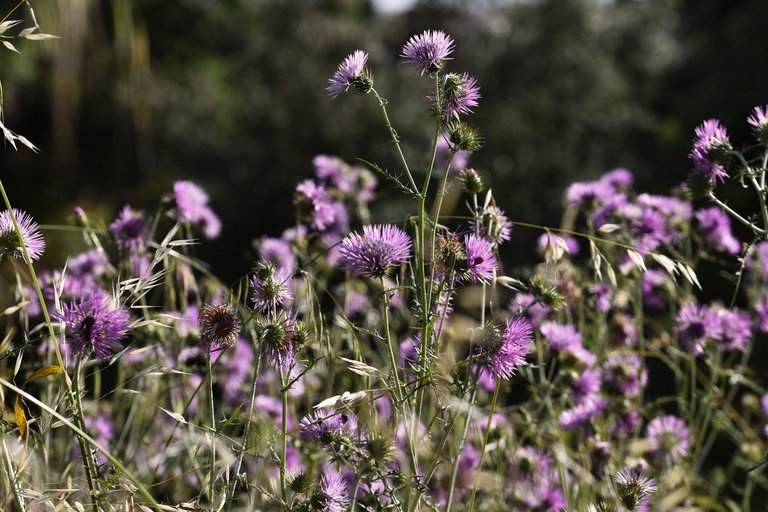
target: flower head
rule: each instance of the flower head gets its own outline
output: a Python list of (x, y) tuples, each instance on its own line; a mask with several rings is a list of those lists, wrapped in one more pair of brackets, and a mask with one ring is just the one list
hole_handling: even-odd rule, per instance
[(503, 331), (499, 332), (495, 327), (488, 328), (488, 334), (485, 345), (481, 350), (486, 359), (486, 368), (497, 378), (510, 379), (517, 369), (524, 364), (526, 356), (531, 352), (533, 341), (533, 327), (523, 316), (512, 319), (507, 319)]
[(725, 180), (728, 175), (725, 169), (718, 160), (731, 150), (731, 145), (725, 128), (715, 119), (710, 119), (705, 121), (695, 129), (696, 136), (692, 150), (689, 156), (693, 163), (693, 176), (707, 181), (712, 186)]
[(230, 304), (224, 303), (218, 304), (204, 304), (200, 310), (198, 318), (198, 324), (201, 341), (213, 349), (219, 349), (231, 346), (236, 342), (241, 327), (241, 323), (238, 314)]
[(747, 120), (751, 126), (755, 135), (761, 142), (766, 143), (768, 140), (768, 106), (755, 106)]
[(637, 396), (639, 394), (641, 387), (647, 383), (648, 375), (647, 371), (642, 366), (642, 360), (640, 356), (635, 354), (628, 353), (626, 354), (613, 354), (608, 357), (603, 364), (603, 370), (604, 380), (608, 386), (618, 394), (629, 397)]
[(146, 241), (148, 237), (149, 225), (143, 213), (135, 211), (128, 205), (125, 205), (117, 219), (110, 224), (109, 229), (120, 247), (128, 247), (134, 245), (142, 246)]
[(281, 313), (274, 319), (258, 323), (257, 330), (267, 355), (272, 363), (282, 368), (290, 368), (295, 361), (295, 354), (307, 340), (307, 332), (303, 325), (287, 314)]
[(54, 314), (56, 318), (62, 321), (66, 327), (66, 342), (73, 352), (80, 355), (87, 355), (92, 348), (101, 362), (107, 360), (114, 349), (122, 348), (120, 341), (125, 338), (128, 330), (129, 316), (128, 311), (121, 307), (114, 307), (111, 297), (96, 287), (90, 293), (67, 305), (62, 305), (61, 311)]
[(401, 56), (408, 62), (413, 65), (422, 75), (426, 73), (431, 74), (441, 70), (452, 51), (454, 43), (451, 37), (440, 31), (435, 31), (427, 30), (421, 34), (411, 37), (402, 49)]
[(343, 512), (347, 510), (350, 501), (348, 494), (347, 485), (342, 476), (339, 472), (331, 468), (323, 472), (320, 480), (319, 493), (317, 501), (321, 508), (326, 512)]
[(173, 184), (173, 189), (178, 218), (193, 224), (202, 224), (204, 236), (209, 239), (214, 239), (219, 236), (221, 229), (221, 222), (214, 212), (208, 205), (209, 198), (203, 189), (194, 183), (189, 181), (178, 181)]
[(715, 313), (705, 306), (700, 306), (694, 303), (690, 303), (683, 306), (678, 313), (676, 320), (675, 331), (681, 344), (696, 355), (701, 355), (706, 341), (710, 339), (717, 339), (720, 335), (720, 323), (716, 313)]
[(257, 265), (252, 279), (250, 283), (253, 294), (252, 301), (254, 308), (261, 311), (265, 311), (283, 305), (286, 301), (291, 299), (291, 271), (284, 267), (277, 267), (271, 263), (262, 262)]
[(509, 240), (513, 226), (502, 209), (495, 206), (489, 206), (483, 210), (481, 218), (481, 226), (477, 226), (474, 221), (470, 221), (470, 228), (475, 232), (479, 231), (482, 234), (494, 245), (500, 245), (501, 243)]
[(349, 411), (339, 411), (332, 409), (321, 409), (305, 417), (298, 423), (303, 437), (317, 441), (323, 444), (329, 444), (343, 437), (355, 439), (358, 434), (358, 423), (357, 416), (353, 413)]
[(460, 267), (457, 272), (459, 280), (472, 283), (484, 283), (490, 281), (494, 276), (495, 271), (498, 269), (498, 263), (491, 244), (487, 239), (473, 234), (465, 236), (464, 241), (464, 245), (466, 260)]
[(411, 241), (408, 235), (399, 228), (393, 225), (369, 225), (363, 227), (363, 234), (353, 233), (343, 239), (339, 249), (339, 265), (345, 270), (349, 270), (355, 274), (370, 277), (382, 277), (388, 275), (394, 267), (407, 260), (410, 255)]
[(733, 255), (739, 254), (741, 248), (741, 243), (734, 236), (731, 230), (731, 223), (730, 219), (726, 213), (716, 206), (699, 210), (696, 214), (696, 218), (699, 223), (699, 227), (706, 243), (711, 246)]
[(477, 107), (480, 96), (479, 87), (473, 77), (466, 73), (461, 74), (449, 73), (443, 78), (440, 90), (439, 105), (437, 102), (435, 96), (431, 95), (427, 98), (433, 103), (435, 111), (441, 115), (446, 122), (459, 119), (460, 115), (467, 114), (472, 112), (472, 107)]
[[(37, 260), (43, 253), (45, 246), (45, 242), (37, 224), (27, 212), (13, 208), (13, 215), (15, 218), (21, 234), (21, 238), (31, 260)], [(6, 254), (18, 259), (23, 259), (23, 251), (11, 217), (10, 211), (6, 210), (0, 213), (0, 254)]]
[(649, 441), (652, 452), (658, 457), (668, 462), (676, 462), (687, 454), (689, 445), (689, 430), (681, 419), (672, 415), (668, 415), (656, 418), (647, 425), (646, 436)]
[(634, 511), (647, 501), (647, 496), (656, 492), (657, 488), (655, 479), (651, 477), (642, 469), (625, 467), (615, 475), (615, 479), (619, 498), (623, 505), (630, 511)]
[(368, 54), (361, 50), (356, 50), (345, 59), (339, 66), (337, 70), (329, 80), (329, 85), (327, 88), (331, 97), (334, 98), (351, 88), (355, 91), (364, 94), (370, 92), (373, 86), (373, 82), (371, 74), (366, 70), (365, 66), (368, 58)]

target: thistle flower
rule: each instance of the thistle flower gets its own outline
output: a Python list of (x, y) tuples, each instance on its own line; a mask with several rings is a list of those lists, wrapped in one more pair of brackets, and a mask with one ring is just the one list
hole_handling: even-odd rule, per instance
[(572, 430), (586, 425), (593, 418), (601, 414), (607, 407), (608, 403), (606, 399), (598, 395), (592, 395), (574, 407), (564, 411), (559, 415), (558, 420), (560, 425), (563, 430)]
[(758, 139), (764, 144), (768, 141), (768, 106), (763, 107), (761, 106), (755, 106), (747, 120), (752, 127), (753, 132)]
[(283, 267), (277, 267), (273, 264), (262, 261), (257, 265), (250, 283), (252, 291), (252, 301), (254, 309), (264, 312), (272, 308), (273, 309), (283, 305), (292, 298), (290, 286), (291, 282), (291, 271)]
[(143, 213), (135, 211), (128, 205), (125, 205), (117, 219), (110, 224), (109, 229), (120, 247), (127, 247), (135, 245), (140, 247), (147, 241), (148, 237), (149, 225)]
[(716, 340), (724, 346), (724, 350), (728, 352), (735, 351), (739, 351), (743, 352), (752, 336), (752, 321), (749, 315), (737, 308), (728, 309), (722, 308), (717, 308), (716, 313), (720, 326), (718, 335)]
[(492, 247), (489, 241), (473, 234), (465, 236), (464, 241), (464, 245), (466, 256), (466, 261), (464, 265), (457, 274), (461, 281), (473, 283), (484, 283), (490, 281), (498, 267), (498, 263)]
[(258, 323), (257, 332), (270, 361), (277, 366), (287, 369), (293, 365), (296, 353), (306, 341), (307, 333), (305, 329), (296, 319), (282, 312), (276, 319)]
[(241, 326), (241, 322), (236, 311), (230, 304), (224, 303), (218, 304), (204, 304), (199, 312), (198, 323), (201, 341), (205, 344), (210, 346), (211, 350), (216, 350), (232, 346), (236, 342)]
[(432, 102), (435, 112), (442, 116), (446, 123), (452, 120), (459, 120), (460, 115), (467, 114), (472, 112), (472, 107), (477, 107), (480, 96), (479, 87), (473, 77), (466, 73), (461, 74), (449, 73), (443, 78), (440, 89), (439, 105), (434, 94), (427, 97)]
[(591, 366), (595, 364), (596, 360), (596, 356), (583, 347), (581, 334), (571, 324), (560, 324), (550, 321), (542, 324), (540, 329), (541, 333), (547, 340), (551, 349), (557, 352), (567, 352), (587, 366)]
[(410, 255), (411, 241), (406, 233), (394, 225), (369, 225), (363, 227), (363, 234), (353, 233), (343, 239), (340, 246), (338, 263), (342, 269), (350, 271), (355, 274), (376, 278), (386, 276), (397, 266), (408, 259)]
[(319, 494), (316, 501), (321, 508), (319, 509), (327, 512), (342, 512), (346, 511), (350, 501), (348, 494), (347, 485), (340, 473), (330, 467), (324, 471), (320, 479)]
[[(45, 242), (37, 224), (27, 212), (13, 208), (13, 215), (16, 219), (21, 234), (21, 238), (24, 245), (31, 260), (37, 260), (43, 253), (45, 246)], [(9, 210), (0, 212), (0, 255), (8, 255), (18, 259), (23, 259), (23, 250), (18, 238)]]
[(208, 205), (209, 198), (202, 188), (190, 181), (178, 181), (173, 184), (173, 189), (177, 212), (179, 220), (184, 220), (192, 224), (202, 224), (204, 236), (208, 239), (214, 239), (219, 236), (221, 229), (221, 223), (219, 219), (213, 211)]
[(710, 309), (705, 306), (700, 306), (694, 303), (690, 303), (683, 306), (678, 313), (676, 320), (675, 331), (681, 344), (696, 355), (702, 355), (704, 345), (707, 340), (719, 338), (720, 332), (720, 324), (716, 316)]
[(625, 168), (616, 168), (601, 176), (599, 181), (607, 184), (615, 188), (627, 189), (631, 188), (634, 182), (634, 177), (631, 171)]
[(337, 70), (329, 80), (328, 90), (331, 98), (335, 98), (343, 92), (347, 91), (351, 88), (356, 92), (363, 94), (370, 92), (373, 87), (373, 81), (372, 76), (365, 66), (368, 58), (368, 54), (361, 50), (356, 50), (345, 59), (339, 66)]
[(451, 37), (440, 31), (433, 31), (427, 30), (421, 34), (411, 37), (402, 49), (401, 56), (418, 70), (420, 74), (430, 74), (435, 73), (441, 70), (452, 51), (454, 43)]
[(459, 173), (458, 177), (465, 191), (470, 194), (477, 194), (485, 190), (485, 184), (482, 178), (476, 170), (471, 168), (469, 169), (462, 169)]
[(615, 188), (607, 183), (600, 181), (593, 181), (589, 182), (577, 182), (570, 185), (566, 192), (566, 200), (569, 205), (583, 207), (589, 209), (593, 209), (601, 205), (615, 194)]
[(600, 372), (596, 370), (587, 369), (574, 379), (571, 388), (571, 398), (577, 404), (585, 402), (588, 398), (595, 395), (600, 391), (601, 383), (601, 379)]
[(525, 358), (531, 352), (533, 343), (533, 327), (524, 317), (518, 317), (514, 319), (507, 319), (503, 331), (499, 332), (494, 328), (487, 329), (488, 333), (485, 342), (485, 346), (481, 348), (481, 353), (485, 358), (485, 364), (488, 370), (497, 378), (510, 379), (518, 368), (525, 364)]
[(689, 443), (688, 439), (689, 435), (689, 430), (681, 419), (672, 415), (665, 416), (656, 418), (649, 423), (646, 430), (646, 436), (650, 444), (651, 451), (659, 458), (667, 462), (676, 462), (685, 456), (688, 452)]
[(356, 415), (349, 411), (345, 411), (341, 412), (333, 409), (320, 409), (311, 414), (306, 416), (298, 423), (301, 430), (301, 435), (307, 439), (311, 439), (326, 445), (330, 444), (344, 438), (356, 439), (358, 435), (358, 420)]
[(446, 126), (446, 133), (450, 142), (456, 150), (471, 153), (476, 151), (482, 147), (483, 143), (483, 139), (479, 131), (474, 127), (468, 124), (461, 122), (452, 122)]
[(280, 238), (272, 238), (264, 236), (258, 242), (258, 252), (261, 259), (266, 262), (273, 263), (278, 267), (280, 267), (291, 270), (295, 265), (295, 258), (290, 243)]
[(719, 182), (723, 182), (728, 175), (725, 169), (719, 160), (732, 149), (726, 130), (717, 119), (710, 119), (705, 121), (695, 129), (696, 136), (692, 150), (689, 156), (693, 163), (692, 175), (708, 182), (713, 187)]
[(731, 229), (731, 221), (728, 215), (718, 207), (714, 206), (699, 210), (696, 214), (696, 218), (699, 223), (699, 227), (706, 243), (711, 246), (730, 254), (735, 255), (739, 253), (741, 249), (741, 243), (734, 236)]
[(635, 354), (612, 354), (603, 362), (603, 377), (606, 384), (619, 394), (624, 396), (633, 397), (638, 395), (642, 386), (647, 383), (648, 375), (647, 370), (642, 368), (642, 360), (640, 356)]
[(503, 210), (495, 206), (489, 206), (483, 210), (481, 217), (481, 227), (476, 226), (475, 220), (470, 222), (470, 229), (474, 232), (479, 232), (493, 244), (497, 246), (510, 239), (512, 229), (513, 225), (506, 216)]
[(128, 311), (121, 307), (114, 307), (110, 296), (98, 289), (94, 289), (91, 293), (82, 296), (77, 300), (68, 305), (64, 304), (60, 312), (54, 313), (54, 317), (63, 322), (66, 328), (66, 343), (71, 349), (73, 353), (84, 356), (93, 350), (100, 361), (106, 361), (110, 356), (113, 350), (118, 350), (122, 348), (120, 341), (125, 338), (128, 330), (129, 316)]
[(647, 501), (647, 497), (657, 491), (656, 480), (651, 477), (642, 469), (625, 467), (615, 475), (615, 479), (617, 486), (618, 496), (623, 505), (630, 511), (634, 511)]
[(313, 229), (320, 231), (324, 231), (334, 222), (336, 211), (334, 208), (333, 203), (325, 187), (310, 180), (305, 180), (297, 185), (294, 195), (293, 202), (297, 209), (297, 215), (300, 221), (309, 223)]

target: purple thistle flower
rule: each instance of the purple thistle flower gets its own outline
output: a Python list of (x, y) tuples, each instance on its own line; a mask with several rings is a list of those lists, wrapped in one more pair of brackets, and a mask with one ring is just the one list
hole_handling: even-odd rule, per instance
[(291, 271), (284, 267), (277, 267), (270, 263), (261, 262), (255, 270), (254, 275), (250, 282), (252, 293), (252, 301), (254, 309), (264, 312), (269, 310), (273, 310), (283, 305), (292, 298), (291, 289)]
[(637, 429), (641, 423), (642, 420), (639, 413), (636, 409), (630, 409), (623, 416), (619, 417), (613, 427), (613, 429), (617, 435), (624, 437), (629, 435)]
[(408, 62), (416, 67), (420, 74), (432, 74), (442, 69), (445, 60), (447, 60), (453, 49), (454, 42), (451, 37), (440, 31), (433, 31), (427, 30), (421, 34), (411, 37), (402, 49), (401, 56)]
[(568, 353), (587, 366), (593, 366), (596, 362), (596, 356), (587, 350), (582, 344), (582, 338), (580, 333), (571, 324), (560, 324), (550, 321), (542, 324), (540, 329), (541, 333), (547, 340), (552, 350), (559, 352), (563, 352)]
[(752, 126), (754, 134), (761, 142), (765, 143), (768, 138), (768, 106), (755, 106), (747, 120), (747, 122)]
[(339, 66), (337, 70), (329, 80), (328, 90), (331, 98), (335, 98), (342, 93), (347, 91), (351, 88), (356, 91), (362, 93), (368, 93), (372, 88), (372, 80), (369, 73), (366, 72), (365, 66), (368, 59), (368, 54), (361, 50), (356, 50), (345, 59)]
[(572, 430), (587, 425), (591, 419), (601, 414), (607, 407), (608, 403), (605, 399), (598, 395), (592, 395), (574, 407), (564, 411), (559, 415), (558, 420), (560, 425), (563, 430)]
[(722, 308), (718, 308), (714, 314), (717, 315), (720, 325), (717, 339), (724, 347), (725, 351), (729, 352), (734, 351), (739, 351), (743, 352), (752, 336), (752, 320), (746, 313), (736, 308), (728, 309)]
[(642, 469), (625, 467), (615, 475), (615, 481), (617, 485), (618, 496), (623, 505), (630, 511), (638, 510), (639, 507), (647, 503), (648, 496), (657, 491), (656, 481), (651, 477)]
[(674, 462), (679, 460), (685, 456), (688, 452), (689, 443), (688, 439), (689, 435), (689, 430), (681, 419), (673, 415), (664, 416), (656, 418), (649, 423), (646, 430), (646, 436), (650, 444), (650, 448), (654, 455), (666, 462)]
[(613, 290), (610, 285), (603, 283), (598, 283), (591, 287), (589, 290), (593, 297), (595, 307), (599, 312), (605, 313), (609, 311), (611, 307), (611, 301), (613, 297)]
[(68, 274), (73, 277), (94, 280), (95, 278), (104, 274), (108, 271), (109, 262), (106, 254), (94, 249), (79, 254), (70, 258), (67, 265)]
[(498, 267), (498, 263), (492, 247), (488, 240), (473, 234), (465, 236), (464, 241), (466, 257), (466, 268), (463, 268), (459, 274), (459, 280), (472, 283), (484, 283), (490, 281), (493, 277)]
[(214, 239), (219, 236), (221, 229), (221, 222), (208, 205), (209, 198), (202, 188), (190, 181), (176, 181), (173, 186), (173, 190), (175, 199), (178, 218), (193, 224), (201, 223), (203, 226), (203, 234), (208, 239)]
[(321, 409), (304, 417), (299, 423), (299, 427), (301, 430), (301, 435), (307, 439), (311, 439), (326, 445), (338, 440), (343, 437), (357, 439), (358, 435), (358, 420), (356, 415), (350, 411), (338, 411), (334, 409)]
[(716, 159), (731, 149), (731, 145), (725, 128), (715, 119), (710, 119), (705, 121), (695, 129), (696, 136), (692, 150), (689, 156), (693, 163), (693, 174), (702, 177), (713, 186), (719, 182), (723, 182), (728, 175), (724, 167)]
[(273, 320), (257, 323), (257, 331), (262, 342), (266, 353), (270, 361), (275, 365), (285, 369), (289, 368), (294, 364), (296, 353), (306, 339), (306, 331), (295, 319), (284, 312), (282, 312)]
[(198, 325), (201, 342), (210, 346), (210, 350), (216, 350), (232, 346), (237, 340), (242, 324), (235, 308), (229, 304), (225, 303), (217, 304), (204, 304), (201, 308), (198, 315)]
[(328, 467), (323, 473), (320, 480), (319, 495), (318, 503), (325, 512), (342, 512), (346, 511), (350, 501), (348, 494), (347, 485), (340, 472)]
[(720, 335), (720, 323), (716, 315), (710, 309), (705, 306), (700, 306), (694, 303), (689, 303), (682, 307), (677, 316), (676, 320), (675, 331), (681, 344), (686, 348), (693, 351), (695, 355), (699, 355), (703, 354), (703, 348), (706, 341), (710, 339), (717, 339)]
[(53, 313), (55, 317), (66, 325), (66, 342), (75, 354), (86, 356), (93, 349), (98, 359), (103, 362), (109, 358), (113, 350), (118, 350), (122, 348), (120, 341), (126, 337), (128, 329), (129, 317), (128, 311), (121, 307), (114, 307), (112, 297), (98, 289), (94, 289), (90, 294), (81, 296), (79, 300), (73, 302), (68, 305), (64, 304), (60, 312)]
[(525, 364), (525, 358), (531, 352), (533, 343), (533, 327), (524, 317), (518, 317), (514, 319), (506, 319), (504, 330), (500, 334), (491, 329), (487, 341), (488, 346), (483, 348), (481, 352), (486, 359), (486, 368), (497, 378), (510, 379), (518, 368)]
[(601, 377), (599, 371), (592, 369), (586, 369), (582, 374), (575, 378), (571, 386), (571, 399), (577, 404), (583, 403), (590, 397), (595, 395), (599, 392), (601, 385)]
[(125, 205), (117, 219), (110, 224), (109, 229), (112, 233), (117, 243), (121, 247), (135, 246), (142, 247), (148, 238), (149, 225), (143, 212), (134, 211), (129, 205)]
[(436, 112), (440, 114), (447, 123), (453, 120), (459, 120), (460, 115), (467, 114), (472, 112), (472, 107), (476, 107), (480, 98), (480, 91), (475, 79), (467, 73), (459, 74), (450, 73), (444, 77), (441, 86), (440, 103), (437, 105), (435, 96), (431, 95), (427, 97), (432, 103)]
[(648, 378), (648, 373), (646, 369), (642, 368), (642, 360), (640, 356), (635, 354), (613, 354), (606, 359), (603, 364), (603, 375), (605, 383), (618, 394), (630, 397), (633, 397), (638, 395), (642, 386), (646, 385)]
[(273, 263), (277, 266), (287, 269), (292, 269), (295, 265), (295, 258), (293, 254), (292, 248), (290, 243), (280, 238), (272, 238), (264, 236), (258, 241), (258, 252), (261, 259), (266, 262)]
[(408, 235), (399, 228), (393, 225), (368, 225), (363, 227), (363, 234), (353, 233), (344, 238), (340, 244), (338, 265), (343, 269), (350, 271), (355, 274), (370, 277), (382, 277), (388, 275), (394, 267), (407, 260), (410, 255), (411, 241)]
[(630, 189), (634, 182), (634, 177), (631, 171), (625, 168), (616, 168), (603, 175), (599, 181), (607, 184), (615, 188)]
[(336, 216), (336, 210), (330, 197), (324, 186), (317, 183), (311, 180), (305, 180), (297, 185), (294, 197), (294, 203), (296, 207), (299, 218), (302, 222), (308, 222), (312, 228), (318, 231), (325, 231), (330, 225), (334, 223)]
[[(31, 260), (37, 260), (42, 254), (45, 248), (45, 242), (37, 224), (27, 212), (13, 208), (13, 215), (16, 219), (21, 234), (21, 238)], [(23, 259), (23, 251), (21, 246), (9, 210), (0, 212), (0, 255), (8, 255), (18, 259)]]
[(566, 200), (569, 205), (582, 207), (593, 209), (601, 205), (611, 198), (615, 193), (614, 187), (605, 182), (597, 181), (589, 182), (577, 182), (570, 185), (566, 192)]
[(470, 221), (469, 225), (472, 232), (477, 233), (479, 232), (493, 244), (497, 246), (504, 242), (509, 240), (513, 226), (502, 209), (494, 206), (490, 206), (485, 208), (481, 216), (481, 225), (479, 228), (474, 220)]
[(714, 206), (708, 208), (702, 209), (696, 212), (696, 218), (699, 223), (699, 227), (706, 243), (714, 247), (733, 255), (739, 254), (741, 247), (741, 243), (734, 236), (731, 230), (731, 221), (727, 214), (718, 207)]
[(532, 325), (537, 328), (545, 321), (547, 316), (551, 311), (550, 307), (536, 301), (535, 296), (529, 293), (518, 293), (509, 304), (507, 309), (514, 315), (522, 315), (529, 319)]

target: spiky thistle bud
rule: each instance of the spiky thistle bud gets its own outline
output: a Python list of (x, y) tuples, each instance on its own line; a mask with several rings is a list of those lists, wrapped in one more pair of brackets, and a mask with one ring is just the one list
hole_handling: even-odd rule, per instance
[(477, 194), (483, 192), (485, 189), (485, 184), (482, 178), (475, 169), (470, 168), (464, 169), (459, 172), (459, 179), (466, 192), (470, 194)]
[(199, 312), (198, 325), (200, 332), (201, 341), (205, 344), (209, 345), (213, 349), (219, 349), (231, 346), (236, 342), (241, 326), (239, 316), (234, 308), (230, 304), (224, 303), (219, 304), (204, 304)]
[(447, 127), (446, 131), (450, 142), (456, 150), (461, 150), (471, 152), (477, 151), (483, 145), (483, 140), (478, 130), (470, 125), (462, 122), (452, 122)]

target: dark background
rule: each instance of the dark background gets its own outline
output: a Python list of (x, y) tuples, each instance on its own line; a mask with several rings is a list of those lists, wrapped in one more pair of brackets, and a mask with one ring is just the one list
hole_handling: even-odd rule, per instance
[[(724, 121), (737, 145), (749, 137), (745, 120), (753, 106), (768, 103), (767, 31), (768, 3), (763, 0), (726, 1), (608, 0), (448, 1), (417, 2), (404, 12), (385, 12), (363, 0), (110, 0), (32, 2), (42, 28), (62, 39), (42, 42), (13, 41), (22, 54), (0, 51), (5, 123), (43, 149), (39, 155), (7, 147), (0, 152), (0, 172), (15, 205), (30, 211), (41, 223), (64, 223), (76, 204), (107, 224), (125, 203), (152, 211), (175, 179), (189, 179), (204, 185), (225, 225), (221, 238), (200, 248), (199, 254), (223, 277), (231, 280), (248, 268), (250, 241), (264, 233), (276, 235), (293, 223), (292, 191), (297, 181), (312, 174), (311, 159), (317, 153), (336, 154), (350, 162), (359, 156), (394, 169), (397, 163), (374, 98), (345, 95), (331, 101), (324, 87), (340, 61), (357, 48), (368, 51), (377, 89), (389, 99), (390, 114), (417, 168), (424, 164), (433, 126), (425, 97), (429, 84), (397, 58), (404, 41), (426, 29), (443, 29), (457, 41), (450, 70), (471, 72), (481, 85), (482, 101), (470, 121), (481, 129), (487, 143), (471, 162), (490, 176), (497, 201), (513, 220), (558, 226), (564, 188), (573, 181), (592, 178), (618, 165), (635, 171), (638, 190), (664, 193), (684, 179), (689, 169), (688, 155), (695, 125), (713, 116)], [(515, 264), (531, 259), (536, 232), (517, 227), (507, 256)], [(75, 250), (79, 241), (74, 235), (50, 234), (46, 265), (61, 264), (65, 250)], [(376, 208), (382, 221), (400, 209), (399, 197), (383, 184)], [(17, 3), (1, 0), (3, 15)], [(29, 15), (23, 6), (10, 18)]]

